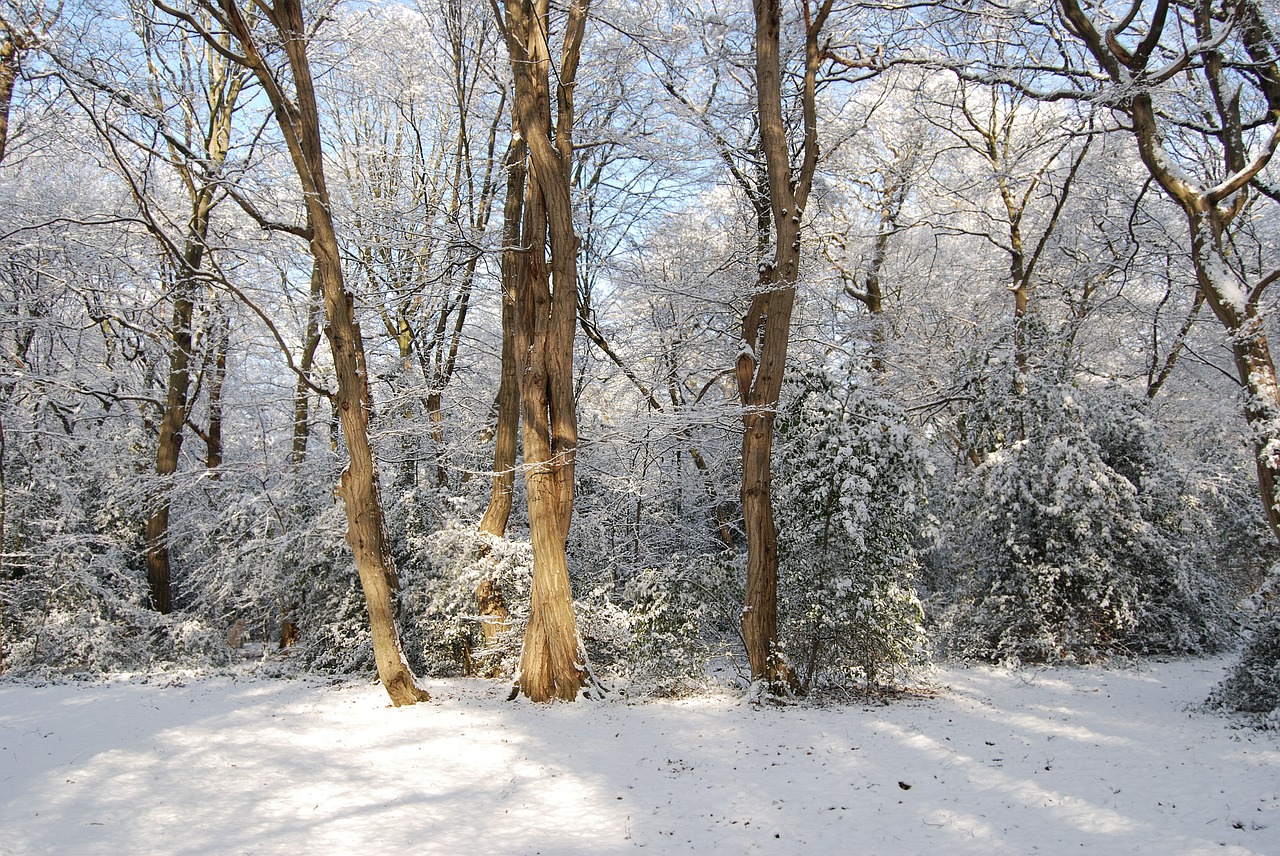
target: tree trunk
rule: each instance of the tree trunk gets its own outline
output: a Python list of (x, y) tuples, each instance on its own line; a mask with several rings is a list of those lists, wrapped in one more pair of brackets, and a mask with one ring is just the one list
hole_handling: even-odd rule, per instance
[(188, 244), (181, 268), (175, 274), (172, 314), (169, 333), (170, 349), (166, 394), (157, 443), (155, 471), (159, 481), (157, 496), (145, 526), (147, 549), (146, 557), (148, 583), (152, 608), (163, 614), (172, 612), (171, 567), (168, 543), (171, 479), (177, 469), (183, 438), (182, 431), (187, 415), (192, 339), (192, 324), (195, 283), (193, 274), (199, 267), (203, 253), (203, 245), (194, 242)]
[(7, 150), (10, 110), (15, 83), (20, 71), (19, 46), (14, 35), (6, 27), (0, 35), (0, 164), (4, 160)]
[[(504, 208), (502, 275), (502, 335), (500, 383), (496, 401), (497, 410), (490, 498), (478, 530), (483, 534), (499, 538), (504, 535), (512, 507), (521, 402), (517, 377), (514, 336), (516, 296), (524, 260), (520, 247), (522, 232), (523, 198), (525, 193), (527, 147), (519, 134), (513, 134), (506, 157), (507, 187)], [(492, 648), (506, 629), (509, 615), (502, 593), (495, 580), (486, 577), (477, 587), (476, 598), (486, 647)]]
[[(570, 192), (570, 168), (573, 158), (574, 88), (589, 0), (573, 0), (569, 5), (556, 90), (556, 122), (552, 127), (549, 48), (546, 41), (547, 0), (506, 0), (504, 28), (515, 78), (516, 122), (530, 154), (524, 201), (522, 245), (526, 257), (517, 284), (515, 307), (515, 355), (522, 411), (526, 487), (534, 560), (531, 601), (517, 689), (534, 701), (573, 700), (590, 677), (578, 635), (572, 601), (565, 549), (572, 515), (577, 424), (573, 379), (573, 344), (577, 314), (577, 239), (574, 233)], [(551, 249), (550, 265), (545, 257), (548, 241)]]
[(1247, 300), (1241, 306), (1228, 299), (1233, 292), (1231, 286), (1218, 280), (1230, 270), (1223, 253), (1221, 229), (1211, 212), (1190, 212), (1189, 226), (1193, 239), (1193, 256), (1200, 292), (1229, 335), (1237, 374), (1246, 392), (1245, 417), (1254, 437), (1255, 461), (1259, 491), (1272, 533), (1280, 540), (1280, 511), (1277, 507), (1277, 488), (1280, 483), (1280, 389), (1266, 334), (1263, 310), (1257, 300)]
[(741, 498), (748, 545), (747, 582), (742, 627), (753, 681), (763, 681), (772, 688), (797, 689), (797, 676), (778, 648), (777, 595), (778, 573), (777, 534), (771, 501), (771, 461), (774, 421), (784, 376), (800, 254), (800, 225), (817, 161), (816, 76), (821, 60), (818, 37), (832, 4), (826, 0), (811, 19), (808, 2), (804, 3), (806, 56), (802, 98), (804, 133), (799, 174), (794, 185), (782, 105), (780, 43), (781, 13), (779, 0), (754, 0), (757, 103), (761, 148), (765, 160), (775, 241), (772, 264), (762, 263), (754, 297), (743, 320), (742, 347), (736, 366), (739, 391), (743, 407), (742, 480)]
[(305, 329), (294, 394), (294, 408), (292, 428), (291, 459), (295, 467), (301, 465), (305, 460), (309, 435), (309, 410), (310, 396), (309, 387), (315, 355), (320, 339), (319, 312), (321, 304), (321, 286), (318, 274), (318, 267), (313, 263)]
[(292, 99), (285, 91), (275, 69), (261, 56), (254, 36), (235, 0), (219, 0), (221, 10), (246, 59), (271, 103), (301, 185), (311, 228), (311, 247), (327, 322), (324, 331), (330, 345), (337, 384), (334, 402), (348, 450), (349, 462), (340, 479), (338, 494), (343, 500), (348, 524), (346, 538), (354, 556), (369, 615), (375, 659), (380, 680), (395, 706), (429, 700), (429, 695), (418, 686), (401, 648), (393, 610), (393, 595), (399, 584), (385, 538), (385, 527), (376, 462), (369, 438), (369, 421), (373, 411), (361, 333), (354, 317), (354, 299), (343, 283), (339, 246), (324, 171), (323, 145), (314, 87), (307, 55), (301, 0), (281, 0), (260, 9), (282, 41), (294, 90)]
[(523, 255), (519, 248), (525, 179), (525, 145), (517, 138), (512, 141), (508, 161), (508, 188), (504, 214), (504, 250), (502, 262), (502, 284), (503, 294), (501, 316), (502, 334), (500, 382), (496, 400), (497, 418), (494, 439), (493, 472), (489, 502), (479, 527), (482, 533), (501, 537), (505, 532), (512, 504), (518, 436), (520, 399), (517, 379), (514, 337), (515, 316), (515, 298)]
[(218, 479), (220, 475), (218, 469), (223, 461), (222, 425), (223, 421), (223, 405), (222, 394), (227, 371), (227, 355), (230, 337), (230, 319), (223, 313), (217, 320), (208, 397), (209, 409), (209, 423), (206, 438), (206, 466), (211, 472), (211, 478)]

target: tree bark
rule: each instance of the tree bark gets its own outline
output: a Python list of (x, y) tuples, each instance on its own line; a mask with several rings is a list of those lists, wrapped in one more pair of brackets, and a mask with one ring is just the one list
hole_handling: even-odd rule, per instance
[[(152, 608), (165, 615), (172, 611), (172, 574), (168, 542), (170, 510), (170, 481), (177, 470), (188, 406), (194, 293), (196, 287), (194, 276), (203, 256), (203, 233), (189, 241), (180, 267), (175, 274), (172, 315), (169, 332), (169, 366), (164, 407), (157, 440), (155, 472), (160, 481), (157, 498), (145, 524), (147, 576)], [(197, 227), (200, 232), (207, 230), (207, 219)]]
[(793, 185), (789, 146), (782, 108), (780, 41), (781, 17), (780, 0), (755, 0), (756, 85), (761, 147), (765, 160), (775, 241), (772, 263), (761, 263), (756, 290), (743, 322), (742, 349), (736, 366), (739, 391), (743, 407), (742, 478), (741, 498), (748, 545), (747, 581), (742, 626), (753, 681), (763, 681), (772, 688), (794, 690), (798, 685), (796, 674), (778, 648), (777, 614), (778, 548), (771, 498), (771, 457), (775, 416), (783, 380), (800, 255), (800, 226), (818, 156), (816, 117), (816, 75), (822, 59), (817, 38), (833, 3), (825, 0), (812, 18), (808, 1), (804, 2), (806, 54), (802, 99), (804, 130), (799, 176)]
[(18, 37), (6, 25), (0, 24), (0, 164), (4, 160), (7, 150), (9, 131), (10, 111), (15, 83), (20, 72), (20, 46)]
[(329, 342), (337, 383), (334, 403), (347, 446), (349, 462), (340, 479), (338, 493), (344, 503), (348, 527), (345, 538), (352, 549), (369, 616), (376, 664), (381, 682), (396, 706), (429, 700), (429, 695), (417, 683), (404, 657), (394, 619), (393, 596), (398, 587), (396, 571), (385, 540), (385, 527), (376, 462), (369, 438), (369, 422), (373, 411), (361, 333), (354, 316), (354, 298), (344, 285), (339, 248), (324, 171), (322, 134), (308, 56), (301, 0), (278, 0), (270, 6), (257, 6), (282, 41), (293, 86), (292, 98), (283, 88), (282, 78), (261, 55), (254, 35), (235, 0), (218, 0), (222, 17), (243, 52), (242, 61), (255, 74), (271, 104), (301, 185), (311, 228), (310, 245), (327, 321), (324, 332)]
[(291, 460), (294, 466), (299, 466), (305, 461), (310, 431), (310, 417), (309, 413), (310, 397), (309, 387), (315, 355), (321, 336), (319, 320), (319, 313), (321, 306), (321, 285), (318, 274), (318, 267), (313, 264), (306, 320), (294, 394), (294, 406), (292, 427)]
[[(522, 415), (526, 489), (534, 562), (530, 610), (516, 690), (535, 701), (575, 699), (590, 677), (577, 631), (565, 551), (573, 507), (577, 422), (573, 380), (573, 345), (577, 313), (577, 240), (573, 227), (570, 180), (573, 155), (574, 89), (589, 0), (574, 0), (569, 4), (556, 89), (556, 119), (551, 121), (550, 56), (545, 27), (549, 11), (548, 0), (505, 0), (505, 17), (495, 8), (509, 47), (515, 81), (516, 123), (530, 154), (523, 210), (522, 247), (525, 257), (516, 288), (514, 340)], [(552, 258), (545, 258), (548, 242)]]
[(227, 372), (227, 360), (230, 341), (230, 319), (222, 313), (216, 321), (216, 331), (214, 335), (214, 348), (209, 369), (211, 373), (208, 395), (209, 421), (206, 439), (206, 465), (212, 479), (220, 478), (219, 469), (223, 461), (223, 443), (222, 436), (223, 414), (223, 399), (222, 395)]

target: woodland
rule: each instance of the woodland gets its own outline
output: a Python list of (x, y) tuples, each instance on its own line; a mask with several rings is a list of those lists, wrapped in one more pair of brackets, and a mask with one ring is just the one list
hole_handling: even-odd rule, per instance
[(751, 699), (887, 692), (935, 660), (1054, 665), (1148, 656), (1237, 653), (1209, 702), (1280, 727), (1280, 389), (1269, 347), (1280, 277), (1280, 6), (1273, 0), (657, 0), (5, 0), (0, 10), (0, 671), (17, 679), (171, 668), (217, 669), (254, 653), (311, 673), (375, 673), (395, 706), (430, 701), (424, 677), (467, 674), (503, 680), (533, 702), (604, 694), (685, 695), (728, 679)]

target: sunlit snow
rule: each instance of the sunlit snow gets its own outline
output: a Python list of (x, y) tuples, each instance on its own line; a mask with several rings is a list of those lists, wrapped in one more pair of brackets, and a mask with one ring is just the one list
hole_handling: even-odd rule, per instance
[(1221, 675), (1228, 659), (1144, 663), (1140, 668), (1023, 670), (945, 668), (935, 674), (936, 691), (884, 705), (753, 707), (734, 695), (646, 703), (604, 702), (541, 706), (505, 702), (505, 684), (466, 680), (432, 682), (433, 703), (395, 710), (377, 685), (207, 677), (37, 687), (0, 685), (0, 852), (7, 854), (544, 853), (688, 853), (1275, 854), (1280, 843), (1280, 735), (1240, 728), (1230, 720), (1194, 709)]

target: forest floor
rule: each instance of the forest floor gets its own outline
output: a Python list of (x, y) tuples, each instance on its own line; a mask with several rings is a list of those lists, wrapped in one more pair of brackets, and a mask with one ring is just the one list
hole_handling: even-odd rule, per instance
[(544, 706), (506, 701), (507, 684), (462, 679), (429, 682), (433, 703), (393, 710), (379, 687), (366, 683), (174, 675), (40, 686), (0, 682), (0, 854), (29, 854), (594, 854), (623, 852), (821, 854), (1280, 854), (1280, 736), (1198, 709), (1230, 658), (1142, 662), (1132, 667), (1021, 670), (939, 667), (931, 691), (882, 704), (754, 707), (731, 695), (638, 703), (616, 700)]

